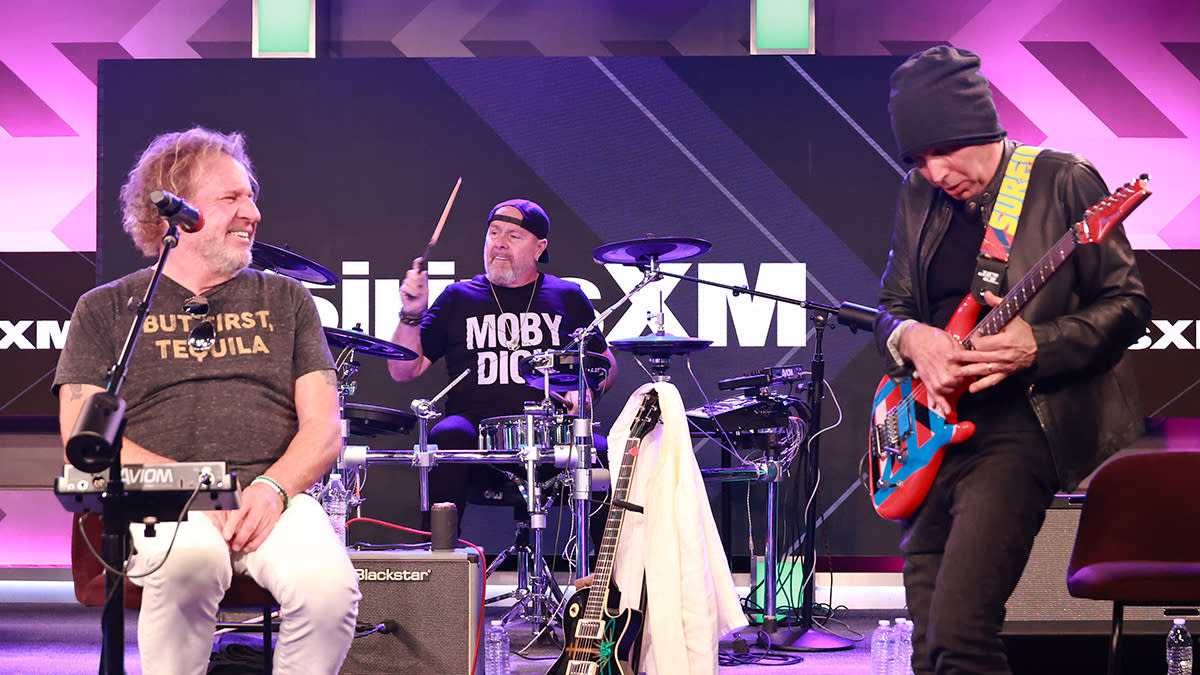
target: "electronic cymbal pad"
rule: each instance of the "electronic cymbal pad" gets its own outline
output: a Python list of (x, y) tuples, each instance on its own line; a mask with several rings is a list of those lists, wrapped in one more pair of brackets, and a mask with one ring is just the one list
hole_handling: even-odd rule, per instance
[(647, 335), (631, 338), (612, 340), (609, 344), (614, 349), (631, 352), (640, 356), (662, 356), (685, 355), (695, 351), (706, 349), (712, 344), (711, 340), (672, 335), (663, 333), (654, 333)]
[(602, 245), (594, 249), (592, 253), (594, 261), (600, 264), (608, 263), (634, 265), (648, 263), (653, 260), (659, 263), (686, 260), (702, 255), (712, 247), (711, 243), (702, 239), (686, 237), (646, 237), (648, 238), (620, 241)]
[(410, 432), (416, 422), (416, 416), (411, 412), (378, 406), (354, 403), (343, 403), (343, 416), (349, 423), (349, 430), (351, 435), (360, 436), (374, 436), (380, 434), (406, 434)]
[[(549, 391), (566, 392), (578, 390), (579, 380), (579, 353), (563, 351), (541, 351), (519, 359), (518, 372), (529, 386), (541, 389), (545, 383), (544, 373), (549, 372)], [(606, 356), (588, 351), (582, 361), (588, 389), (597, 389), (607, 376), (611, 364)]]
[(323, 266), (289, 250), (258, 241), (254, 241), (251, 247), (251, 265), (294, 279), (322, 285), (336, 285), (339, 281), (339, 277)]
[(637, 356), (647, 358), (651, 375), (654, 381), (669, 381), (668, 371), (671, 356), (687, 355), (695, 351), (706, 349), (712, 344), (711, 340), (672, 335), (658, 332), (652, 334), (631, 338), (612, 340), (609, 344), (613, 349), (630, 352)]
[(356, 330), (347, 330), (330, 327), (324, 327), (324, 332), (330, 347), (336, 350), (341, 350), (351, 346), (359, 354), (374, 356), (395, 360), (412, 360), (417, 358), (417, 354), (410, 349)]

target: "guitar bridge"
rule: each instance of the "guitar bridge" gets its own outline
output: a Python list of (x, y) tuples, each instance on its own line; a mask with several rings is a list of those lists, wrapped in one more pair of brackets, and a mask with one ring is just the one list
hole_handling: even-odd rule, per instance
[(873, 448), (873, 460), (882, 462), (890, 456), (894, 465), (902, 464), (906, 461), (907, 453), (905, 449), (899, 449), (904, 447), (899, 430), (899, 420), (897, 411), (893, 410), (886, 414), (881, 424), (874, 425), (873, 430), (874, 439)]
[(884, 429), (885, 445), (889, 448), (895, 448), (901, 444), (901, 440), (899, 430), (899, 422), (898, 415), (894, 412), (885, 416), (884, 425)]
[(907, 452), (897, 447), (902, 445), (900, 441), (894, 416), (889, 415), (884, 424), (874, 426), (874, 441), (872, 449), (875, 461), (882, 461), (888, 457), (892, 458), (894, 463), (903, 463), (906, 458)]

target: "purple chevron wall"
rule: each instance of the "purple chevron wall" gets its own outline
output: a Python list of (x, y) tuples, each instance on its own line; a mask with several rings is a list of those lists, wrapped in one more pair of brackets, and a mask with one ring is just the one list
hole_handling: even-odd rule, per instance
[[(949, 43), (979, 51), (997, 92), (1003, 121), (1015, 138), (1075, 150), (1090, 157), (1112, 182), (1144, 171), (1154, 172), (1156, 194), (1129, 229), (1134, 245), (1143, 249), (1200, 249), (1200, 185), (1188, 170), (1200, 162), (1200, 3), (1154, 0), (1131, 5), (1115, 0), (971, 0), (950, 5), (931, 1), (842, 0), (818, 3), (816, 46), (821, 55), (907, 54), (934, 43)], [(5, 3), (0, 9), (0, 210), (0, 252), (95, 251), (96, 60), (100, 59), (247, 57), (250, 49), (250, 0), (62, 0), (44, 3)], [(724, 55), (747, 53), (749, 5), (745, 0), (671, 0), (649, 3), (596, 0), (564, 3), (558, 0), (344, 0), (331, 3), (331, 51), (345, 57), (457, 56)]]

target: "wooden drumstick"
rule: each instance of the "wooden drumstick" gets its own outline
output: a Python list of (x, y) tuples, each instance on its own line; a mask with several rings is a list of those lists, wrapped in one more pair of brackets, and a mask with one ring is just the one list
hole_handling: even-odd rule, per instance
[(453, 205), (463, 178), (459, 177), (451, 193), (438, 223), (422, 255), (422, 259), (423, 263), (427, 263), (431, 250), (436, 244), (439, 238), (450, 211)]

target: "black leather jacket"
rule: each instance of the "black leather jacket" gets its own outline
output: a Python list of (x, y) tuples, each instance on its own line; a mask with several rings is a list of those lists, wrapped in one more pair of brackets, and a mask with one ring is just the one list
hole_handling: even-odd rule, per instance
[[(1049, 443), (1062, 489), (1072, 489), (1106, 458), (1138, 438), (1145, 427), (1131, 367), (1124, 357), (1126, 348), (1143, 334), (1152, 312), (1124, 229), (1115, 227), (1101, 244), (1079, 246), (1075, 254), (1026, 306), (1020, 314), (1032, 327), (1037, 346), (1036, 364), (1019, 375)], [(926, 277), (929, 265), (951, 219), (951, 198), (913, 170), (908, 173), (900, 192), (889, 260), (883, 277), (874, 334), (879, 349), (891, 367), (888, 374), (894, 377), (911, 375), (911, 365), (895, 366), (885, 345), (889, 334), (905, 319), (930, 322)], [(1015, 285), (1089, 207), (1109, 193), (1095, 168), (1080, 156), (1048, 149), (1037, 158), (1032, 170), (1018, 229), (1010, 253), (1005, 290)], [(1016, 143), (1008, 140), (1001, 166), (1005, 166)]]

